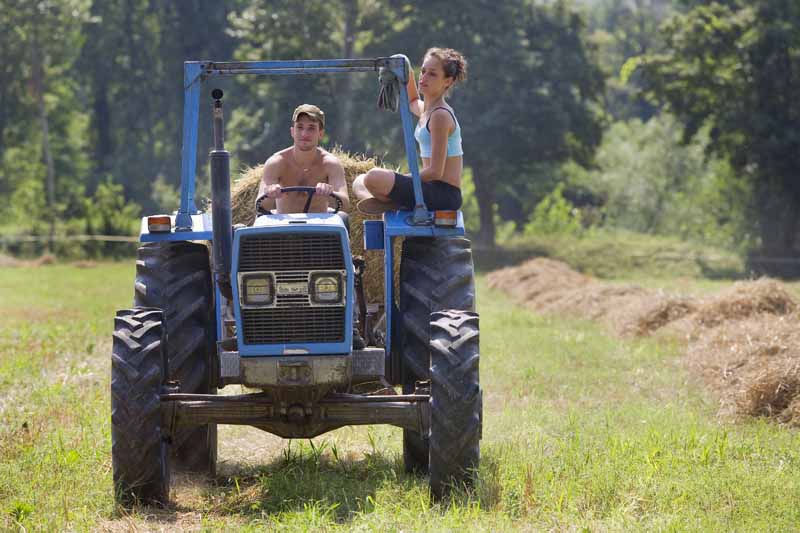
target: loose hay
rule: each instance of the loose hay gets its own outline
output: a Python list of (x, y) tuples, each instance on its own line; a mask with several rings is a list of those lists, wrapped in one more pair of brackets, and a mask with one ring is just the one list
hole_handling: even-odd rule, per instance
[(720, 415), (771, 416), (780, 422), (800, 426), (800, 312), (796, 301), (778, 281), (766, 279), (736, 283), (716, 296), (702, 300), (646, 289), (633, 285), (618, 285), (602, 282), (576, 272), (563, 263), (538, 257), (517, 267), (500, 270), (487, 275), (490, 287), (505, 291), (516, 301), (537, 312), (568, 314), (604, 322), (620, 335), (648, 336), (657, 333), (681, 337), (686, 342), (685, 363), (692, 374), (699, 377), (720, 398)]
[[(383, 253), (379, 251), (372, 251), (365, 253), (363, 246), (363, 222), (366, 217), (352, 207), (349, 213), (350, 223), (350, 242), (353, 255), (366, 257), (366, 272), (364, 278), (364, 284), (367, 301), (373, 303), (380, 303), (384, 302), (383, 291)], [(232, 219), (234, 224), (252, 225), (255, 218), (255, 211), (254, 207), (263, 170), (263, 164), (244, 169), (239, 178), (233, 184), (231, 193)], [(356, 201), (352, 188), (352, 183), (357, 176), (380, 164), (377, 160), (361, 154), (353, 154), (343, 151), (337, 147), (329, 151), (339, 158), (344, 168), (351, 205), (355, 207)], [(402, 243), (400, 239), (395, 239), (394, 254), (395, 286), (397, 286)]]
[(765, 278), (755, 281), (737, 282), (709, 302), (698, 309), (695, 319), (698, 323), (706, 327), (712, 327), (727, 320), (741, 319), (758, 314), (765, 313), (775, 315), (784, 315), (792, 312), (797, 308), (797, 304), (779, 282)]
[(30, 260), (18, 259), (14, 257), (0, 254), (0, 268), (9, 268), (36, 267), (52, 265), (57, 264), (57, 258), (51, 254), (45, 254), (35, 259)]

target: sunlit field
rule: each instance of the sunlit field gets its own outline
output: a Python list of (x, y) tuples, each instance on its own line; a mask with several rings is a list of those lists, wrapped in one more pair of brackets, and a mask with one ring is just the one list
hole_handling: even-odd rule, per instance
[(112, 317), (115, 309), (131, 305), (133, 264), (129, 262), (82, 268), (65, 265), (0, 270), (0, 485), (0, 525), (4, 529), (158, 529), (259, 530), (267, 527), (314, 530), (470, 530), (613, 529), (791, 530), (800, 522), (800, 439), (797, 432), (760, 419), (733, 424), (716, 419), (717, 405), (687, 374), (680, 361), (680, 344), (662, 340), (621, 341), (593, 323), (532, 315), (479, 281), (484, 419), (481, 468), (474, 488), (457, 491), (450, 502), (431, 503), (425, 479), (404, 474), (400, 454), (400, 430), (385, 427), (345, 428), (309, 441), (285, 441), (251, 428), (226, 426), (221, 429), (219, 476), (215, 479), (179, 477), (173, 481), (172, 507), (124, 510), (115, 506), (111, 480), (109, 370)]

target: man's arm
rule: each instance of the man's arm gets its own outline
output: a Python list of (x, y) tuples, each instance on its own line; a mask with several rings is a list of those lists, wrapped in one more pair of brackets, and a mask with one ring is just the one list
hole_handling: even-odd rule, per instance
[(342, 201), (342, 211), (349, 211), (350, 207), (350, 203), (344, 169), (338, 158), (328, 153), (324, 159), (324, 166), (327, 173), (328, 183), (332, 189), (332, 193)]
[(259, 198), (268, 193), (269, 197), (261, 201), (262, 209), (267, 210), (275, 209), (276, 205), (275, 198), (281, 197), (279, 179), (281, 174), (282, 164), (281, 159), (276, 155), (272, 155), (266, 162), (264, 166), (257, 196)]

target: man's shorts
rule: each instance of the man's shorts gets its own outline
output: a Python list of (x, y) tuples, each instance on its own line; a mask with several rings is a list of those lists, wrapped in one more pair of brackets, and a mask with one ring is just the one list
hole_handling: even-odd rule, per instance
[[(424, 201), (428, 210), (458, 210), (462, 204), (461, 189), (442, 181), (435, 180), (421, 183)], [(388, 196), (403, 209), (412, 211), (415, 206), (415, 202), (412, 177), (395, 172), (395, 183)]]

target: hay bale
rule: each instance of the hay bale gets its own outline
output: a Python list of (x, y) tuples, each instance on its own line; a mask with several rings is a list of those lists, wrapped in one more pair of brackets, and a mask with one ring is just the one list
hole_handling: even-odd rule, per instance
[(698, 324), (707, 327), (713, 327), (728, 320), (743, 319), (759, 314), (784, 315), (794, 312), (797, 308), (797, 302), (778, 281), (765, 278), (754, 281), (737, 282), (718, 296), (701, 306), (697, 311), (695, 319)]
[[(367, 218), (352, 207), (349, 213), (350, 221), (350, 236), (352, 255), (366, 257), (366, 272), (364, 278), (364, 284), (367, 301), (371, 303), (382, 303), (384, 298), (383, 293), (383, 253), (379, 251), (365, 252), (363, 246), (363, 221)], [(254, 206), (263, 169), (263, 164), (244, 169), (239, 177), (233, 184), (231, 193), (232, 219), (234, 224), (252, 225), (255, 218)], [(351, 154), (336, 147), (329, 152), (339, 158), (344, 168), (351, 206), (355, 206), (356, 199), (352, 189), (352, 183), (357, 176), (379, 165), (377, 160), (361, 154)], [(398, 280), (402, 239), (395, 239), (394, 252), (395, 288)]]
[(782, 411), (778, 418), (781, 423), (787, 424), (793, 427), (800, 427), (800, 395), (797, 395), (789, 404), (787, 408)]
[(52, 254), (46, 253), (37, 258), (29, 260), (18, 259), (12, 256), (0, 254), (0, 268), (10, 268), (37, 267), (53, 265), (58, 263), (57, 257)]
[(692, 374), (699, 377), (720, 398), (720, 415), (773, 417), (780, 422), (800, 426), (800, 331), (797, 327), (800, 317), (797, 302), (779, 282), (767, 279), (736, 283), (715, 297), (703, 300), (667, 294), (633, 285), (617, 285), (598, 281), (573, 271), (566, 264), (538, 257), (517, 267), (503, 269), (487, 275), (490, 287), (505, 291), (516, 301), (535, 311), (551, 313), (565, 313), (584, 318), (602, 320), (620, 334), (643, 336), (657, 333), (681, 337), (686, 343), (685, 363)]
[(687, 316), (696, 311), (698, 305), (693, 299), (685, 297), (676, 297), (659, 295), (655, 298), (651, 298), (639, 309), (634, 312), (631, 321), (623, 326), (625, 333), (637, 336), (649, 336), (667, 325)]
[(15, 268), (28, 265), (27, 263), (12, 256), (0, 254), (0, 268)]
[(791, 413), (784, 413), (800, 395), (800, 362), (789, 360), (780, 365), (771, 365), (766, 367), (748, 381), (741, 391), (736, 399), (736, 404), (740, 413), (752, 416), (774, 416), (783, 415), (784, 419), (791, 417)]
[(575, 271), (563, 262), (546, 258), (535, 258), (515, 267), (508, 267), (491, 273), (486, 277), (490, 287), (507, 292), (512, 298), (521, 303), (529, 304), (539, 302), (546, 294), (569, 290), (589, 284), (592, 279)]

